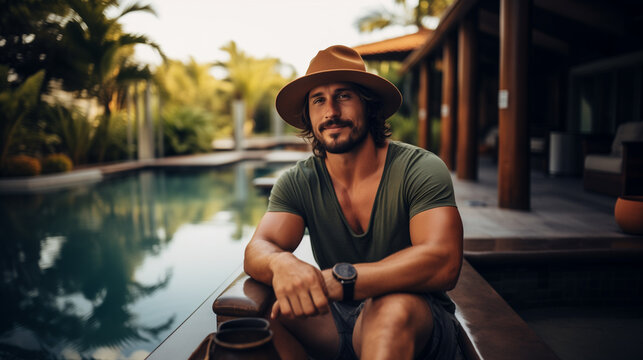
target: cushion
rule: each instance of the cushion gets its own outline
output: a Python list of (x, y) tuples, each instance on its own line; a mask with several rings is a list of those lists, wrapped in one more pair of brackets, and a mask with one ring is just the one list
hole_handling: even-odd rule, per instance
[(612, 144), (612, 156), (622, 157), (622, 142), (627, 141), (643, 141), (643, 121), (637, 121), (635, 122), (629, 122), (621, 124), (618, 128)]
[(622, 157), (618, 156), (604, 155), (592, 154), (586, 156), (584, 165), (586, 170), (590, 170), (606, 172), (620, 174), (622, 167)]

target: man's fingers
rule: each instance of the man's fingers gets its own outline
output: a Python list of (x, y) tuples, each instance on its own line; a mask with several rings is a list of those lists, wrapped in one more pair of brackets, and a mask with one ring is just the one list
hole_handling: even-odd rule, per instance
[(319, 314), (324, 314), (329, 311), (329, 307), (328, 298), (325, 292), (321, 287), (315, 287), (311, 289), (311, 297), (314, 307)]
[(273, 286), (277, 300), (271, 312), (271, 317), (275, 318), (279, 316), (291, 318), (314, 316), (323, 313), (327, 313), (329, 309), (327, 293), (325, 281), (321, 271), (313, 268), (309, 265), (297, 274), (282, 274), (278, 277), (273, 277)]
[(273, 305), (271, 311), (270, 318), (274, 320), (275, 319), (277, 319), (280, 315), (280, 307), (279, 302), (280, 301), (276, 300)]
[(301, 303), (303, 312), (305, 316), (313, 316), (318, 314), (319, 312), (315, 305), (311, 295), (308, 293), (302, 293), (299, 298), (300, 302)]
[(300, 317), (305, 315), (300, 299), (300, 295), (295, 295), (293, 296), (288, 298), (292, 312), (290, 315), (293, 317)]

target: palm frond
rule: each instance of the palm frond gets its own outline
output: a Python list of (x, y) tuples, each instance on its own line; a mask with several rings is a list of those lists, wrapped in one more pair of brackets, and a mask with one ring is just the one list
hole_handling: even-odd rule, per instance
[(391, 13), (384, 11), (375, 10), (369, 14), (358, 19), (356, 23), (359, 31), (362, 32), (370, 32), (384, 28), (393, 24), (393, 17)]
[(121, 67), (116, 79), (118, 83), (125, 83), (138, 80), (147, 80), (152, 78), (152, 74), (148, 66), (143, 67), (135, 65), (126, 65)]
[(130, 13), (135, 12), (146, 12), (155, 16), (158, 16), (156, 12), (152, 6), (148, 4), (146, 5), (142, 5), (141, 3), (137, 2), (132, 4), (131, 4), (124, 8), (122, 12), (116, 17), (119, 18), (119, 19), (124, 16)]

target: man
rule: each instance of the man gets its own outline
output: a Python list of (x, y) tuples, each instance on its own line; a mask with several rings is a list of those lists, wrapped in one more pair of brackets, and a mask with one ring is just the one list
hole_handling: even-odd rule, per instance
[[(353, 49), (343, 46), (333, 46), (319, 52), (311, 62), (306, 75), (286, 85), (277, 96), (276, 107), (283, 119), (304, 132), (312, 141), (315, 156), (300, 162), (279, 178), (271, 193), (268, 208), (245, 252), (244, 271), (259, 281), (273, 286), (277, 298), (270, 314), (275, 343), (283, 358), (293, 358), (352, 359), (409, 359), (414, 358), (453, 359), (457, 354), (455, 307), (443, 291), (455, 287), (462, 261), (462, 224), (455, 202), (449, 172), (439, 158), (428, 151), (387, 139), (389, 132), (385, 120), (398, 110), (402, 96), (395, 86), (379, 76), (366, 72), (363, 60)], [(297, 259), (292, 253), (299, 244), (308, 227), (313, 253), (319, 269)]]

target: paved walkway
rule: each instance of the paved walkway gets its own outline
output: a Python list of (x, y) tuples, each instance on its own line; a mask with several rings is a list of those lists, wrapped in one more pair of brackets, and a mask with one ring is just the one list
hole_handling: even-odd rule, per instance
[(577, 177), (551, 177), (541, 172), (531, 171), (531, 211), (523, 211), (500, 209), (497, 205), (497, 167), (489, 161), (481, 159), (479, 171), (479, 180), (475, 182), (459, 180), (454, 176), (453, 178), (457, 201), (463, 220), (466, 238), (474, 239), (481, 238), (511, 238), (530, 239), (573, 238), (620, 238), (628, 236), (621, 231), (614, 220), (613, 211), (616, 198), (585, 191), (582, 186), (582, 179)]

